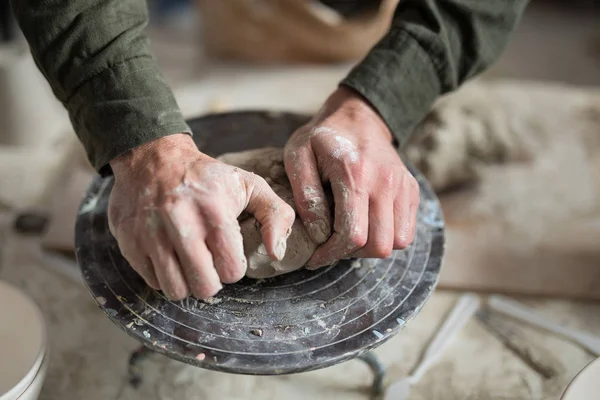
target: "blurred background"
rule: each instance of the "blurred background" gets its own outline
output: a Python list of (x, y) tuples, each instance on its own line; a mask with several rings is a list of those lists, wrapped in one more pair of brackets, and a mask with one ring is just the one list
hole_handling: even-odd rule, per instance
[[(599, 47), (598, 19), (600, 4), (597, 0), (532, 0), (523, 20), (503, 56), (490, 71), (489, 76), (525, 79), (547, 80), (585, 85), (596, 85), (600, 83), (598, 60)], [(216, 36), (229, 35), (217, 22), (214, 28), (208, 22), (206, 30), (202, 29), (202, 4), (213, 2), (199, 0), (193, 1), (159, 1), (150, 1), (153, 19), (150, 29), (159, 60), (168, 72), (170, 63), (179, 64), (173, 60), (193, 60), (192, 54), (202, 54), (200, 43), (215, 47)], [(357, 47), (354, 51), (348, 50), (348, 55), (339, 55), (337, 60), (327, 55), (318, 55), (320, 48), (312, 48), (312, 54), (298, 56), (298, 61), (352, 61), (344, 58), (356, 59), (369, 46), (353, 43), (349, 39), (347, 47)], [(368, 7), (362, 10), (355, 4), (377, 4), (383, 2), (347, 2), (330, 0), (315, 2), (323, 5), (334, 4), (344, 16), (352, 17), (368, 11)], [(243, 61), (264, 62), (266, 56), (261, 60), (256, 56), (244, 54), (241, 49), (233, 50), (224, 42), (221, 48), (213, 49), (218, 55), (227, 55), (229, 59), (238, 59)], [(239, 15), (234, 5), (223, 5), (221, 10), (209, 10), (207, 16), (220, 15), (223, 19), (218, 22), (230, 22)], [(385, 24), (386, 15), (374, 18), (373, 23)], [(178, 39), (172, 54), (164, 48), (174, 44), (173, 38)], [(294, 61), (294, 55), (278, 59)], [(320, 10), (323, 18), (327, 19), (327, 11)], [(198, 72), (196, 68), (189, 66), (189, 71)], [(276, 47), (265, 42), (264, 47)], [(323, 36), (322, 41), (334, 40)], [(263, 27), (265, 34), (269, 32), (267, 27)], [(255, 54), (258, 49), (247, 50)], [(353, 38), (352, 33), (348, 32), (348, 37)], [(272, 43), (277, 40), (272, 36)], [(174, 75), (175, 67), (171, 66)]]
[[(532, 0), (504, 54), (487, 72), (437, 102), (404, 151), (407, 158), (423, 170), (440, 197), (447, 224), (447, 248), (439, 288), (417, 319), (405, 331), (376, 351), (389, 369), (389, 380), (407, 375), (459, 292), (472, 291), (485, 296), (496, 293), (511, 295), (549, 319), (600, 337), (600, 0)], [(38, 303), (48, 325), (48, 344), (52, 357), (40, 399), (305, 399), (365, 399), (370, 378), (364, 366), (352, 362), (294, 377), (263, 378), (225, 375), (188, 367), (159, 356), (148, 361), (146, 382), (137, 389), (127, 384), (126, 359), (138, 345), (117, 329), (96, 307), (82, 283), (74, 257), (73, 226), (82, 195), (94, 176), (66, 115), (37, 70), (10, 13), (9, 1), (0, 0), (0, 282), (12, 283)], [(290, 111), (313, 114), (354, 64), (384, 35), (397, 0), (364, 2), (325, 0), (148, 0), (151, 22), (146, 30), (158, 62), (186, 118), (236, 110)], [(412, 399), (558, 399), (573, 377), (598, 354), (549, 333), (481, 311), (462, 332), (437, 366), (416, 385)], [(433, 149), (424, 144), (433, 135), (441, 145)]]

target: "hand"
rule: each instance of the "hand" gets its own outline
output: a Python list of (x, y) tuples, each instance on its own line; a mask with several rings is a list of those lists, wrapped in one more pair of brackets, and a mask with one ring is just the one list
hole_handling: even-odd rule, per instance
[[(284, 158), (286, 171), (292, 185), (297, 211), (313, 240), (322, 244), (307, 263), (310, 269), (330, 264), (342, 258), (355, 257), (385, 258), (389, 256), (393, 249), (403, 249), (410, 245), (414, 236), (419, 199), (419, 185), (404, 165), (392, 143), (392, 135), (378, 113), (361, 97), (349, 88), (340, 87), (327, 101), (319, 113), (306, 125), (294, 133), (286, 145)], [(335, 206), (332, 231), (331, 209), (324, 192), (323, 182), (331, 185)]]
[(117, 158), (110, 163), (115, 175), (115, 182), (110, 198), (108, 214), (110, 230), (117, 240), (122, 254), (151, 287), (163, 290), (167, 297), (178, 300), (191, 294), (200, 299), (215, 295), (222, 287), (221, 283), (232, 283), (242, 278), (246, 270), (246, 260), (237, 217), (245, 210), (254, 215), (261, 225), (261, 234), (267, 251), (274, 260), (282, 259), (286, 249), (286, 241), (295, 217), (293, 209), (276, 195), (261, 177), (220, 162), (200, 152), (188, 134), (174, 134), (141, 146)]

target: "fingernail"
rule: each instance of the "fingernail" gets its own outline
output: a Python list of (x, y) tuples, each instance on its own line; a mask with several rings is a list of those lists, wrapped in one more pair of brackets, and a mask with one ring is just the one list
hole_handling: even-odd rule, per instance
[(324, 220), (320, 219), (309, 223), (305, 226), (309, 235), (315, 243), (321, 244), (326, 242), (329, 236), (330, 232), (329, 224)]
[(273, 252), (278, 261), (282, 261), (285, 256), (287, 244), (286, 246), (286, 238), (280, 238), (277, 242), (276, 244)]

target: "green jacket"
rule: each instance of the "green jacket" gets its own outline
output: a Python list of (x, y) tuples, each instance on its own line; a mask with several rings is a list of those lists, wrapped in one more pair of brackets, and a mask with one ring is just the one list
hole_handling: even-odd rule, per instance
[[(149, 19), (145, 0), (11, 0), (15, 16), (28, 42), (37, 65), (50, 84), (55, 94), (68, 110), (73, 126), (95, 168), (103, 174), (110, 174), (109, 160), (135, 147), (166, 135), (189, 131), (171, 91), (158, 69), (143, 31)], [(500, 55), (529, 0), (400, 0), (389, 32), (342, 82), (362, 94), (379, 112), (401, 144), (405, 143), (417, 123), (422, 119), (438, 96), (452, 90), (487, 67)]]

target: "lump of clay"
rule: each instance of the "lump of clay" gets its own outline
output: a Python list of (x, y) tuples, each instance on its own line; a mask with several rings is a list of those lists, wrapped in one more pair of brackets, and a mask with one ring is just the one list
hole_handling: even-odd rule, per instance
[[(266, 278), (294, 271), (303, 267), (313, 254), (318, 246), (310, 237), (299, 218), (297, 217), (292, 227), (291, 233), (287, 240), (287, 248), (285, 256), (282, 261), (273, 261), (268, 255), (262, 241), (259, 224), (254, 217), (243, 212), (239, 219), (244, 245), (244, 250), (248, 263), (246, 276), (252, 278)], [(225, 154), (217, 158), (223, 162), (235, 166), (263, 177), (275, 192), (295, 210), (292, 189), (284, 169), (283, 158), (283, 149), (270, 147), (240, 152)]]

